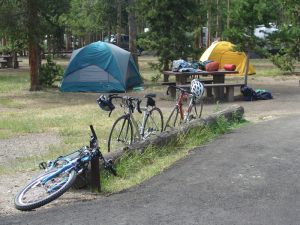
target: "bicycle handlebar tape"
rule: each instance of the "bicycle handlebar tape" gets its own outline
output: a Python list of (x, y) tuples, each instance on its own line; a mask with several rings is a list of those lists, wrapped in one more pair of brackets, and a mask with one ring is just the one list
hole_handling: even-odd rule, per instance
[(140, 113), (142, 113), (140, 106), (141, 100), (138, 100), (137, 103), (137, 111)]

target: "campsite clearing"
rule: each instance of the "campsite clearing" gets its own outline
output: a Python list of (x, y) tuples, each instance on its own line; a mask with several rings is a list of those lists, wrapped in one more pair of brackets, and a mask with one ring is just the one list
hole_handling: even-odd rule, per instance
[[(0, 111), (1, 115), (0, 124), (0, 142), (15, 146), (9, 149), (14, 158), (8, 162), (5, 154), (0, 155), (8, 165), (0, 165), (0, 204), (1, 214), (11, 214), (16, 213), (12, 201), (14, 195), (19, 188), (30, 179), (37, 168), (37, 163), (67, 152), (80, 146), (88, 141), (87, 133), (89, 124), (94, 124), (96, 131), (101, 138), (100, 142), (104, 149), (110, 127), (114, 119), (123, 112), (118, 108), (113, 112), (112, 117), (108, 117), (107, 113), (100, 110), (96, 103), (97, 93), (62, 93), (55, 89), (50, 89), (35, 93), (28, 91), (29, 87), (28, 62), (24, 57), (20, 69), (4, 69), (0, 71)], [(257, 75), (249, 76), (249, 85), (254, 88), (269, 89), (274, 96), (274, 100), (249, 102), (237, 100), (233, 103), (241, 105), (245, 108), (245, 119), (255, 122), (275, 119), (279, 117), (300, 114), (300, 104), (294, 104), (300, 101), (299, 76), (280, 76), (280, 72), (266, 60), (253, 60), (252, 62), (257, 70)], [(155, 73), (148, 67), (147, 62), (157, 60), (152, 55), (140, 57), (141, 72), (145, 77), (147, 84), (142, 92), (131, 92), (126, 94), (138, 96), (153, 92), (157, 93), (157, 104), (166, 116), (174, 105), (174, 101), (169, 99), (165, 93), (167, 88), (150, 82), (151, 78)], [(59, 204), (69, 203), (81, 199), (92, 199), (96, 197), (83, 192), (71, 192), (60, 199)], [(203, 114), (207, 115), (217, 110), (225, 108), (232, 103), (212, 104), (204, 104)], [(243, 76), (233, 76), (229, 78), (236, 81), (242, 80)], [(64, 66), (68, 63), (66, 59), (57, 61)], [(49, 140), (56, 140), (51, 143), (43, 141), (49, 136)], [(33, 156), (29, 156), (32, 151), (37, 152)], [(17, 165), (13, 170), (9, 165)], [(30, 148), (23, 148), (30, 145), (34, 150)], [(147, 72), (143, 73), (145, 67)]]

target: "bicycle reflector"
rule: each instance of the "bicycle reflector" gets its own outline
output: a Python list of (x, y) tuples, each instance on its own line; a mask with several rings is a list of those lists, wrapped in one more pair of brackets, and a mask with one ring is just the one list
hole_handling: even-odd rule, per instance
[(110, 100), (106, 99), (107, 98), (103, 95), (101, 95), (97, 100), (97, 102), (100, 108), (105, 111), (112, 111), (116, 108), (115, 107)]

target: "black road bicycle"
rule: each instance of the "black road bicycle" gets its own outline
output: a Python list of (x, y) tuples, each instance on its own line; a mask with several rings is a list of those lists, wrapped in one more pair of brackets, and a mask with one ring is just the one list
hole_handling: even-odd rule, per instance
[[(112, 112), (115, 108), (112, 103), (112, 99), (121, 99), (121, 106), (124, 110), (124, 115), (120, 116), (114, 123), (110, 132), (108, 143), (108, 152), (115, 150), (118, 150), (131, 144), (136, 141), (142, 140), (146, 139), (152, 135), (158, 134), (163, 131), (163, 115), (160, 109), (157, 107), (154, 98), (157, 96), (154, 94), (148, 94), (143, 97), (147, 99), (145, 107), (141, 107), (141, 99), (133, 97), (125, 96), (121, 96), (114, 94), (108, 96), (108, 98), (102, 95), (97, 100), (100, 107), (105, 110)], [(143, 113), (143, 118), (141, 122), (135, 119), (134, 112), (135, 108), (139, 113)]]

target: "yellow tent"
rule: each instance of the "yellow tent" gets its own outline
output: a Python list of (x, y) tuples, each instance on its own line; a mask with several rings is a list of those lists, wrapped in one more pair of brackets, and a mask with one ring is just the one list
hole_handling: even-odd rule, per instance
[[(210, 47), (203, 53), (200, 59), (203, 62), (207, 60), (212, 60), (220, 63), (220, 69), (222, 69), (223, 68), (225, 64), (232, 64), (236, 65), (236, 70), (240, 72), (238, 73), (243, 75), (245, 74), (246, 60), (246, 54), (243, 52), (234, 52), (233, 50), (234, 44), (224, 41), (217, 41), (212, 43)], [(249, 64), (248, 74), (255, 74), (255, 70), (253, 66)]]

